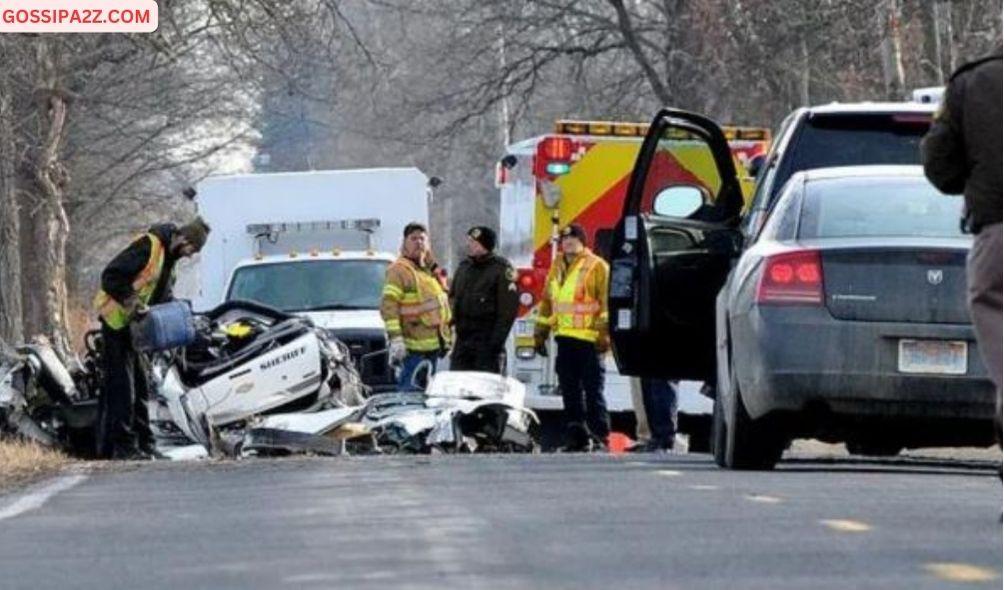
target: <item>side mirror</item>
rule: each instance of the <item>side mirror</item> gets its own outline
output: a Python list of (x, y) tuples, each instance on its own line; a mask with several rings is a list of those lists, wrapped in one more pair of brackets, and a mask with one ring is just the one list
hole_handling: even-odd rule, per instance
[(653, 211), (656, 215), (680, 218), (686, 218), (698, 211), (705, 204), (705, 191), (694, 185), (674, 185), (662, 190), (656, 195), (653, 206)]

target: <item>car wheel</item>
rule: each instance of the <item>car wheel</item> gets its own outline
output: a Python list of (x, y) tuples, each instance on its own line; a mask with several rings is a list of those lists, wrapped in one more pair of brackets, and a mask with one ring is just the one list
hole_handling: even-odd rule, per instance
[(711, 441), (714, 460), (717, 465), (724, 468), (728, 467), (726, 460), (727, 436), (727, 426), (725, 423), (725, 419), (722, 398), (720, 392), (716, 394), (714, 401), (712, 421), (712, 439)]
[[(731, 403), (725, 423), (724, 466), (730, 469), (745, 470), (772, 470), (781, 457), (787, 442), (782, 434), (771, 429), (769, 424), (763, 419), (753, 420), (747, 412), (734, 374), (734, 370), (730, 370), (729, 383)], [(725, 409), (724, 399), (718, 404)]]
[(845, 443), (848, 453), (855, 455), (859, 455), (879, 457), (893, 457), (898, 455), (904, 449), (901, 445), (891, 442), (880, 442), (870, 441), (866, 442), (856, 441), (849, 441)]

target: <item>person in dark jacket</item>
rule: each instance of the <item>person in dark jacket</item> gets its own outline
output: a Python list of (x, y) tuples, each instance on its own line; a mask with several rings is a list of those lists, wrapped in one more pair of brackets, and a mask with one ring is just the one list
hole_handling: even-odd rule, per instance
[(1002, 89), (1002, 56), (995, 55), (964, 65), (953, 74), (945, 91), (943, 101), (930, 130), (922, 141), (921, 148), (926, 176), (940, 191), (951, 194), (964, 194), (964, 229), (976, 235), (967, 262), (967, 276), (969, 305), (979, 347), (997, 392), (997, 434), (999, 443), (1001, 434), (1002, 352), (1002, 228)]
[(496, 245), (496, 234), (491, 228), (479, 226), (471, 228), (467, 234), (467, 248), (468, 258), (461, 263), (454, 276), (451, 294), (456, 341), (451, 358), (450, 370), (501, 373), (504, 365), (504, 345), (518, 311), (518, 299), (515, 270), (506, 259), (494, 253)]
[(149, 459), (154, 451), (147, 410), (148, 391), (146, 370), (138, 352), (133, 347), (129, 323), (146, 314), (148, 306), (172, 300), (175, 265), (179, 259), (193, 255), (204, 246), (210, 229), (200, 218), (180, 227), (170, 224), (155, 225), (135, 239), (106, 266), (101, 275), (101, 287), (94, 301), (95, 308), (100, 317), (103, 347), (103, 384), (99, 401), (98, 440), (98, 455), (103, 458), (124, 459)]

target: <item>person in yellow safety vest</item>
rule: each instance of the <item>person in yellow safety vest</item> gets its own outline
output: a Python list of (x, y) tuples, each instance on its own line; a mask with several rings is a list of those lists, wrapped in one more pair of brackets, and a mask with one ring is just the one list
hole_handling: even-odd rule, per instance
[(607, 295), (609, 276), (609, 265), (586, 247), (587, 237), (583, 227), (574, 223), (560, 230), (561, 256), (553, 262), (546, 281), (535, 329), (535, 343), (538, 354), (548, 356), (546, 341), (553, 331), (557, 348), (556, 371), (563, 400), (566, 425), (564, 452), (606, 450), (610, 427), (609, 417), (603, 392), (604, 384), (603, 356), (610, 350)]
[(447, 354), (451, 345), (451, 313), (444, 276), (435, 261), (428, 245), (428, 232), (423, 224), (411, 223), (405, 227), (401, 255), (387, 269), (380, 310), (388, 336), (390, 362), (399, 367), (398, 388), (403, 391), (420, 389), (423, 383), (416, 383), (416, 371), (425, 364), (428, 368), (427, 377), (435, 373), (439, 359)]
[(156, 225), (137, 237), (106, 266), (101, 275), (101, 286), (94, 300), (94, 307), (100, 318), (103, 347), (103, 382), (99, 400), (98, 457), (118, 459), (149, 459), (155, 454), (154, 443), (149, 425), (147, 376), (138, 352), (133, 346), (129, 324), (147, 313), (147, 306), (171, 300), (175, 265), (178, 260), (198, 252), (206, 242), (210, 229), (200, 218), (180, 227), (170, 224)]

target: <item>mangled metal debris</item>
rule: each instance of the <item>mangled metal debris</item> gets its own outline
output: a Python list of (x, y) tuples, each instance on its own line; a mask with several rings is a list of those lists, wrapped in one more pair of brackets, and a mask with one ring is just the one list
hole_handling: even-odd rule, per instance
[[(523, 384), (513, 379), (485, 373), (445, 372), (434, 376), (426, 392), (390, 393), (371, 396), (362, 406), (309, 414), (300, 413), (266, 416), (254, 422), (248, 429), (241, 447), (241, 454), (268, 454), (278, 447), (288, 452), (314, 453), (323, 448), (323, 454), (336, 454), (317, 439), (333, 440), (341, 444), (339, 452), (355, 453), (504, 452), (533, 452), (537, 447), (531, 431), (540, 423), (534, 413), (524, 407), (525, 389)], [(281, 444), (276, 444), (277, 431), (289, 434), (280, 438)]]
[[(425, 392), (400, 392), (369, 396), (344, 345), (303, 319), (252, 303), (236, 301), (192, 318), (194, 338), (183, 347), (151, 354), (150, 421), (162, 455), (177, 460), (219, 455), (232, 457), (295, 454), (336, 455), (340, 454), (462, 452), (531, 452), (537, 448), (532, 433), (539, 420), (524, 404), (525, 385), (513, 379), (485, 373), (445, 372), (433, 376)], [(97, 399), (100, 386), (100, 332), (88, 336), (88, 355), (70, 371), (47, 345), (27, 346), (0, 361), (0, 435), (26, 438), (82, 456), (93, 455)]]

